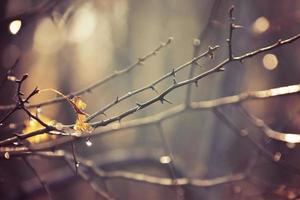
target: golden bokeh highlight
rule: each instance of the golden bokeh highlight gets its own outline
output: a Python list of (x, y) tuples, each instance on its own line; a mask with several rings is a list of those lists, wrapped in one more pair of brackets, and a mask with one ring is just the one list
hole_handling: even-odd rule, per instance
[(16, 35), (19, 31), (20, 30), (22, 25), (22, 21), (20, 20), (13, 20), (9, 25), (9, 30), (11, 34)]
[(262, 17), (257, 18), (255, 22), (253, 23), (252, 27), (252, 31), (256, 34), (260, 34), (268, 30), (270, 26), (270, 24), (269, 20), (265, 17), (261, 16)]
[(266, 54), (263, 58), (262, 63), (263, 61), (263, 66), (268, 70), (274, 70), (278, 65), (278, 60), (276, 55), (272, 54)]
[(57, 52), (64, 45), (65, 37), (64, 31), (54, 24), (52, 20), (49, 18), (43, 18), (39, 23), (36, 30), (34, 37), (34, 43), (33, 48), (38, 52), (44, 54), (52, 54)]
[[(44, 128), (44, 126), (42, 125), (36, 120), (32, 118), (30, 120), (26, 120), (24, 123), (25, 126), (23, 130), (23, 134), (28, 134), (28, 133), (40, 130)], [(51, 135), (47, 133), (45, 133), (37, 135), (27, 138), (27, 141), (32, 144), (36, 144), (50, 140), (55, 139), (56, 137), (55, 135)], [(47, 125), (52, 126), (55, 124), (55, 121), (50, 119), (47, 117), (43, 115), (39, 114), (38, 116), (40, 120), (47, 124)]]
[(72, 24), (70, 33), (69, 38), (68, 38), (70, 42), (73, 42), (78, 43), (83, 42), (91, 37), (95, 31), (97, 22), (97, 16), (93, 8), (90, 4), (86, 4), (75, 13), (74, 20)]

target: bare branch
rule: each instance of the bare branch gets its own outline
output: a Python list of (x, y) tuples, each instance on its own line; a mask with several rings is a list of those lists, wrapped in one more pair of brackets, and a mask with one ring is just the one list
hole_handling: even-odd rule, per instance
[[(98, 81), (78, 91), (66, 95), (67, 98), (70, 98), (74, 96), (77, 96), (90, 92), (94, 89), (117, 77), (123, 74), (129, 73), (131, 71), (138, 66), (143, 64), (145, 61), (154, 56), (162, 49), (167, 46), (172, 42), (173, 38), (171, 36), (167, 41), (162, 43), (156, 48), (152, 51), (140, 58), (133, 64), (121, 70), (114, 71), (113, 73)], [(54, 99), (53, 99), (42, 102), (43, 103), (34, 104), (26, 106), (28, 108), (33, 108), (40, 107), (52, 104), (61, 102), (65, 100), (65, 97), (59, 97)], [(9, 105), (5, 106), (0, 106), (0, 110), (6, 110), (13, 109), (15, 105)]]
[(267, 126), (263, 120), (258, 118), (251, 114), (245, 109), (242, 107), (240, 107), (243, 112), (247, 117), (248, 119), (252, 124), (253, 125), (258, 128), (268, 137), (278, 141), (295, 144), (298, 143), (300, 143), (300, 134), (292, 133), (285, 133), (273, 130), (268, 126)]
[[(296, 34), (298, 35), (292, 37), (285, 40), (280, 40), (280, 42), (276, 42), (276, 43), (269, 46), (264, 47), (258, 50), (248, 53), (245, 54), (239, 57), (234, 57), (231, 59), (228, 58), (223, 61), (214, 67), (190, 79), (185, 80), (177, 83), (176, 85), (172, 85), (170, 86), (164, 91), (160, 94), (139, 106), (134, 107), (125, 112), (121, 113), (121, 114), (105, 120), (98, 122), (92, 123), (92, 125), (96, 128), (100, 126), (104, 126), (115, 121), (118, 121), (123, 118), (136, 112), (137, 111), (149, 106), (158, 101), (160, 101), (168, 94), (175, 89), (196, 82), (205, 77), (219, 71), (221, 69), (226, 65), (231, 62), (236, 61), (241, 61), (245, 59), (249, 58), (260, 53), (262, 53), (288, 44), (300, 38), (300, 34)], [(93, 117), (96, 115), (92, 115)], [(96, 113), (99, 112), (98, 110)]]
[(25, 163), (35, 175), (39, 181), (42, 187), (43, 187), (47, 194), (47, 196), (49, 200), (52, 200), (52, 195), (50, 190), (47, 184), (40, 176), (36, 170), (30, 163), (27, 158), (23, 158), (23, 159)]
[[(177, 178), (175, 183), (173, 179), (167, 178), (163, 178), (144, 174), (125, 171), (120, 170), (114, 171), (105, 171), (98, 168), (92, 160), (85, 159), (78, 157), (79, 162), (84, 166), (88, 168), (94, 172), (98, 177), (105, 178), (116, 178), (142, 182), (149, 184), (165, 186), (184, 186), (188, 185), (198, 187), (212, 187), (229, 183), (243, 180), (247, 177), (242, 173), (232, 174), (210, 179), (183, 178)], [(61, 150), (53, 152), (38, 152), (34, 154), (36, 155), (43, 156), (47, 157), (60, 158), (73, 161), (72, 155), (64, 151)]]
[[(178, 105), (166, 111), (147, 117), (128, 121), (121, 124), (117, 123), (110, 126), (99, 127), (97, 131), (88, 135), (84, 134), (80, 135), (76, 134), (68, 134), (77, 137), (93, 137), (125, 129), (148, 125), (157, 123), (164, 120), (179, 114), (189, 109), (196, 110), (202, 110), (209, 109), (232, 104), (236, 104), (241, 103), (248, 100), (261, 100), (269, 98), (277, 97), (299, 93), (300, 91), (300, 84), (292, 85), (265, 90), (257, 91), (252, 91), (243, 93), (236, 95), (221, 98), (205, 101), (196, 102), (192, 102), (190, 108), (183, 104)], [(16, 136), (0, 141), (0, 146), (2, 146), (16, 142), (20, 139), (25, 139), (29, 137), (47, 132), (54, 131), (49, 128), (44, 128), (44, 129), (25, 134), (23, 134)], [(60, 145), (73, 140), (73, 137), (62, 137), (64, 138), (59, 138), (53, 141), (49, 144), (36, 144), (36, 148), (32, 147), (32, 148), (36, 149), (50, 148), (56, 145)]]
[(157, 94), (155, 87), (157, 84), (170, 77), (173, 77), (176, 72), (180, 71), (185, 68), (189, 66), (200, 59), (205, 57), (209, 55), (215, 51), (220, 47), (216, 45), (217, 46), (211, 47), (209, 47), (209, 49), (200, 55), (175, 68), (174, 70), (174, 68), (168, 73), (164, 75), (158, 79), (147, 85), (141, 88), (127, 93), (119, 98), (116, 99), (118, 99), (117, 101), (113, 101), (94, 113), (89, 116), (87, 120), (87, 121), (91, 121), (94, 118), (108, 110), (110, 108), (114, 106), (124, 100), (132, 96), (142, 92), (150, 89), (155, 91)]

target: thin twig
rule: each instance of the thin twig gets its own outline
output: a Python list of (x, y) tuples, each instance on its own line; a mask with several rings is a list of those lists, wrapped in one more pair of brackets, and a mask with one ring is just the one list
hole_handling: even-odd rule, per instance
[[(205, 26), (199, 35), (197, 39), (194, 39), (193, 44), (193, 57), (195, 57), (199, 54), (201, 47), (202, 49), (202, 44), (204, 44), (203, 40), (205, 40), (209, 32), (211, 27), (212, 27), (214, 18), (216, 17), (217, 11), (220, 5), (220, 1), (219, 0), (215, 0), (212, 7), (211, 11)], [(185, 103), (188, 107), (191, 102), (192, 89), (192, 85), (188, 85), (186, 93), (186, 98)], [(198, 62), (194, 62), (191, 67), (190, 69), (188, 78), (190, 79), (191, 78), (194, 76), (195, 70), (198, 64), (196, 63)], [(214, 54), (210, 55), (213, 56), (213, 55)]]
[[(220, 47), (217, 45), (213, 47), (209, 47), (208, 50), (190, 60), (183, 64), (177, 67), (172, 69), (169, 73), (167, 73), (158, 79), (147, 85), (141, 88), (127, 93), (120, 97), (117, 97), (116, 100), (113, 101), (94, 113), (89, 116), (87, 120), (88, 121), (90, 121), (97, 116), (104, 113), (106, 111), (110, 108), (114, 106), (120, 102), (132, 96), (142, 92), (150, 89), (157, 93), (159, 92), (155, 89), (155, 87), (156, 85), (166, 79), (170, 77), (172, 77), (174, 78), (176, 73), (189, 66), (200, 59), (201, 59), (209, 55), (213, 54), (213, 52), (217, 50)], [(173, 83), (176, 84), (176, 82)]]
[[(99, 169), (95, 163), (91, 160), (85, 159), (78, 156), (78, 159), (82, 165), (93, 171), (96, 175), (102, 178), (108, 178), (112, 179), (115, 178), (124, 179), (141, 182), (149, 184), (165, 186), (190, 186), (201, 187), (205, 188), (208, 187), (212, 187), (242, 180), (246, 177), (243, 173), (239, 173), (222, 176), (210, 179), (185, 178), (177, 178), (175, 183), (173, 179), (168, 178), (164, 178), (143, 174), (141, 173), (129, 172), (121, 170), (111, 171), (106, 171)], [(73, 158), (71, 154), (61, 150), (53, 152), (36, 152), (35, 155), (57, 158), (63, 158), (72, 162)]]
[(73, 163), (72, 159), (68, 159), (70, 158), (66, 156), (63, 156), (64, 159), (69, 167), (78, 175), (89, 184), (92, 189), (95, 193), (101, 197), (102, 197), (107, 200), (114, 200), (107, 192), (102, 189), (93, 181), (92, 182), (92, 177), (91, 177), (85, 172), (77, 167), (75, 167), (75, 171), (73, 167)]
[[(160, 45), (150, 52), (142, 57), (141, 57), (133, 64), (121, 70), (114, 71), (113, 73), (98, 81), (78, 91), (65, 95), (68, 99), (74, 96), (84, 95), (83, 94), (90, 92), (94, 89), (117, 77), (123, 74), (129, 73), (131, 71), (138, 66), (143, 64), (145, 61), (154, 56), (162, 49), (167, 46), (172, 42), (173, 38), (171, 36), (166, 42), (162, 42)], [(60, 97), (56, 98), (39, 103), (26, 106), (27, 108), (31, 108), (42, 107), (48, 105), (65, 101), (65, 97)], [(8, 105), (4, 106), (0, 106), (0, 110), (6, 110), (14, 108), (14, 105)]]
[[(297, 85), (292, 85), (269, 89), (267, 90), (254, 91), (246, 92), (231, 96), (219, 98), (211, 100), (196, 102), (192, 102), (189, 108), (184, 104), (180, 104), (166, 111), (148, 117), (136, 119), (125, 122), (121, 124), (112, 124), (111, 126), (99, 127), (98, 130), (88, 135), (86, 134), (81, 134), (79, 137), (92, 137), (130, 128), (134, 128), (140, 126), (144, 126), (150, 124), (154, 124), (169, 118), (177, 115), (189, 109), (194, 110), (204, 110), (218, 107), (227, 105), (234, 104), (242, 103), (249, 100), (263, 100), (269, 98), (279, 97), (282, 96), (295, 94), (300, 92), (300, 84), (295, 84)], [(29, 137), (47, 132), (51, 132), (53, 130), (44, 128), (44, 129), (16, 136), (0, 141), (0, 147), (17, 141), (20, 139), (25, 139)], [(60, 145), (71, 141), (75, 138), (69, 137), (63, 137), (50, 142), (54, 145)], [(35, 146), (46, 146), (49, 148), (54, 147), (51, 145), (46, 145), (44, 144)], [(78, 137), (78, 133), (74, 135), (69, 134), (70, 135)]]
[(72, 149), (72, 153), (74, 166), (75, 170), (74, 170), (77, 176), (78, 173), (78, 170), (80, 163), (77, 159), (76, 150), (75, 143), (73, 140), (71, 144)]
[(31, 164), (28, 160), (27, 158), (23, 158), (23, 159), (25, 163), (30, 169), (32, 171), (39, 181), (42, 187), (43, 187), (47, 194), (48, 199), (51, 200), (52, 200), (52, 195), (50, 190), (47, 184), (38, 173), (37, 171)]
[[(169, 156), (170, 160), (171, 161), (167, 162), (168, 165), (171, 173), (171, 177), (173, 180), (175, 186), (177, 183), (177, 179), (175, 171), (174, 162), (174, 157), (172, 153), (171, 148), (168, 143), (165, 137), (164, 131), (161, 123), (157, 123), (157, 127), (163, 146), (165, 155)], [(183, 188), (178, 185), (176, 188), (176, 196), (177, 200), (183, 200), (185, 199), (184, 195), (185, 193)]]
[(282, 159), (276, 160), (278, 159), (274, 159), (274, 157), (273, 153), (268, 151), (265, 147), (249, 135), (247, 129), (241, 129), (232, 122), (220, 109), (216, 108), (213, 110), (217, 117), (222, 121), (235, 133), (239, 136), (243, 137), (246, 139), (255, 147), (254, 150), (260, 153), (268, 160), (277, 165), (281, 167), (286, 169), (287, 172), (294, 174), (300, 175), (300, 168), (296, 167), (292, 165), (286, 161)]
[(239, 106), (240, 109), (247, 118), (251, 123), (253, 125), (257, 128), (261, 130), (266, 136), (275, 140), (283, 142), (295, 144), (300, 143), (300, 134), (292, 133), (285, 133), (273, 130), (268, 126), (266, 124), (263, 120), (258, 118), (251, 114), (244, 108), (241, 106)]
[[(190, 79), (185, 80), (177, 83), (175, 83), (159, 94), (155, 97), (128, 110), (124, 112), (109, 119), (103, 120), (98, 122), (92, 123), (93, 127), (96, 128), (100, 126), (105, 126), (110, 123), (117, 121), (119, 121), (125, 117), (126, 117), (155, 103), (160, 101), (162, 104), (165, 100), (166, 102), (165, 96), (175, 89), (189, 84), (196, 83), (201, 79), (207, 76), (220, 71), (223, 71), (223, 67), (229, 63), (234, 61), (238, 61), (240, 62), (255, 55), (286, 45), (291, 43), (296, 40), (300, 38), (300, 34), (296, 34), (298, 35), (292, 37), (285, 40), (279, 40), (275, 43), (269, 46), (264, 47), (260, 49), (250, 52), (238, 57), (234, 57), (231, 59), (228, 58), (223, 61), (214, 67)], [(97, 111), (96, 113), (102, 113), (98, 111)]]

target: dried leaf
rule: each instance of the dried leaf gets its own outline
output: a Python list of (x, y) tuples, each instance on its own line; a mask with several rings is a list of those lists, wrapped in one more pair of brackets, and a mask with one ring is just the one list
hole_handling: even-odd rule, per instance
[[(43, 128), (44, 128), (39, 122), (32, 118), (30, 120), (26, 120), (24, 123), (25, 127), (24, 126), (23, 132), (24, 134), (39, 130)], [(27, 138), (27, 139), (30, 143), (35, 144), (51, 140), (51, 139), (55, 139), (56, 137), (55, 135), (51, 135), (46, 133), (42, 133), (44, 134), (41, 134)], [(53, 126), (55, 123), (56, 122), (40, 114), (38, 115), (39, 119), (45, 123), (50, 126)]]
[(93, 128), (87, 123), (85, 123), (86, 117), (87, 116), (83, 114), (79, 114), (78, 112), (76, 122), (74, 126), (74, 130), (76, 130), (82, 132), (92, 132), (93, 130)]
[(76, 96), (74, 97), (70, 100), (70, 104), (71, 103), (73, 107), (76, 112), (77, 113), (85, 115), (87, 114), (82, 111), (86, 108), (86, 105), (81, 99), (79, 96)]
[(83, 102), (79, 96), (76, 96), (70, 100), (71, 103), (73, 107), (77, 114), (76, 121), (74, 126), (74, 130), (82, 132), (92, 132), (93, 130), (93, 129), (89, 124), (85, 122), (87, 117), (87, 114), (84, 112), (83, 111), (86, 107), (87, 106), (86, 103)]

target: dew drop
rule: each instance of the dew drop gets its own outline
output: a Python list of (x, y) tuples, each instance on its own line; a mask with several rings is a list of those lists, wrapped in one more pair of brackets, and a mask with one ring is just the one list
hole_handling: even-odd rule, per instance
[(77, 169), (80, 165), (80, 163), (78, 161), (75, 166), (76, 166)]
[(5, 152), (4, 156), (6, 159), (10, 159), (10, 154), (7, 152)]
[(40, 107), (37, 108), (37, 113), (41, 113), (42, 112), (42, 108)]
[(7, 80), (10, 81), (16, 81), (16, 77), (14, 76), (7, 76)]
[(12, 143), (16, 146), (20, 144), (18, 142), (14, 142)]
[(242, 129), (240, 133), (241, 136), (247, 136), (248, 135), (248, 131), (246, 129)]
[(297, 196), (295, 192), (293, 191), (288, 191), (287, 196), (288, 199), (295, 199)]
[(277, 162), (280, 161), (282, 154), (280, 152), (276, 152), (273, 157), (273, 160)]
[(171, 162), (171, 160), (170, 156), (164, 156), (160, 157), (160, 163), (165, 164), (167, 164)]
[(296, 144), (294, 143), (286, 143), (286, 146), (291, 149), (292, 149), (296, 147)]
[(92, 146), (92, 143), (90, 139), (88, 139), (86, 140), (86, 144), (88, 147)]
[(9, 25), (9, 30), (11, 34), (16, 35), (19, 31), (20, 30), (22, 25), (22, 21), (17, 19), (18, 20), (13, 20)]
[(56, 123), (55, 128), (58, 130), (62, 130), (63, 128), (63, 127), (62, 123)]
[(241, 193), (242, 189), (240, 186), (237, 185), (233, 187), (233, 191), (236, 195), (237, 194)]
[(14, 123), (10, 123), (9, 126), (10, 129), (16, 129), (17, 127), (18, 126)]

